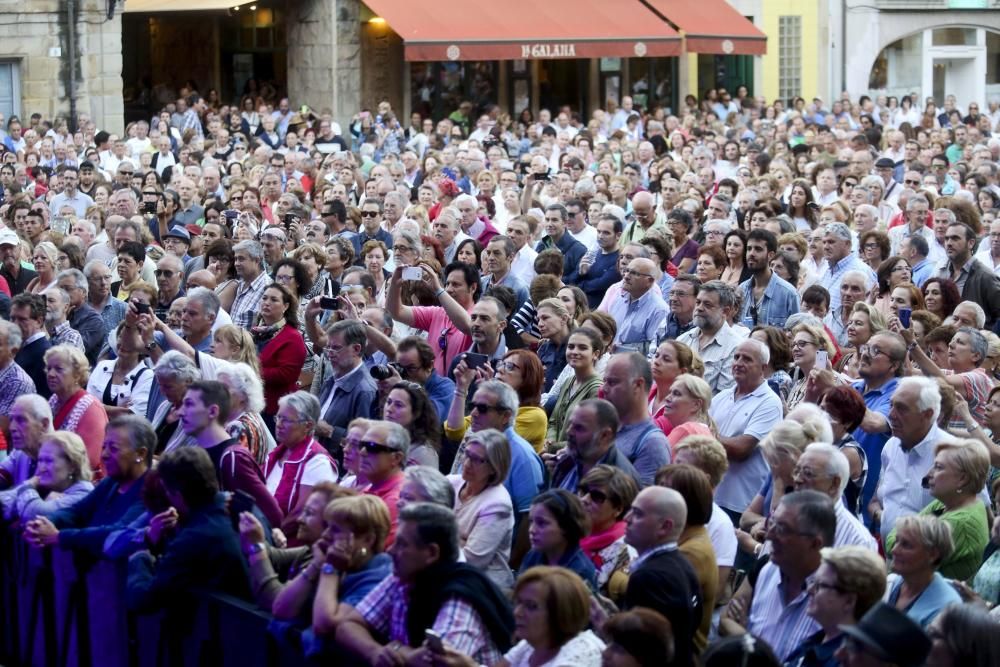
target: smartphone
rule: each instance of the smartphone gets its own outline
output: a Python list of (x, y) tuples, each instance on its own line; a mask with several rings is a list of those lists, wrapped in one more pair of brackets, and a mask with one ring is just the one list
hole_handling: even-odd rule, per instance
[(157, 201), (147, 201), (142, 203), (142, 213), (149, 215), (155, 215), (157, 211)]
[(467, 366), (471, 369), (482, 367), (489, 361), (489, 357), (485, 354), (473, 353), (469, 352), (464, 355), (464, 360)]
[(898, 318), (903, 328), (909, 329), (911, 322), (912, 308), (902, 307), (898, 309)]
[(230, 519), (235, 530), (239, 532), (239, 517), (244, 512), (251, 512), (255, 504), (253, 497), (241, 490), (237, 490), (232, 493), (229, 505), (229, 509)]
[(420, 281), (423, 277), (423, 269), (420, 267), (405, 267), (402, 272), (402, 278), (406, 281)]
[(228, 209), (223, 211), (223, 217), (227, 220), (231, 221), (235, 220), (239, 217), (240, 211), (233, 209)]
[(337, 310), (340, 305), (337, 298), (335, 297), (322, 296), (320, 299), (320, 306), (325, 310)]
[(549, 181), (550, 177), (548, 173), (540, 174), (536, 173), (532, 175), (532, 179), (536, 181)]
[(68, 218), (61, 216), (57, 216), (52, 219), (50, 226), (51, 230), (56, 233), (65, 234), (69, 233), (70, 226)]
[(829, 360), (827, 351), (821, 351), (816, 352), (815, 367), (818, 370), (826, 370), (829, 365)]
[(138, 313), (141, 314), (149, 314), (151, 311), (151, 305), (139, 302), (138, 302), (134, 304)]
[(299, 222), (298, 216), (290, 213), (286, 213), (283, 220), (286, 229), (290, 228), (291, 224)]
[(432, 629), (425, 629), (425, 643), (430, 651), (436, 654), (444, 654), (445, 650), (442, 638), (439, 634)]

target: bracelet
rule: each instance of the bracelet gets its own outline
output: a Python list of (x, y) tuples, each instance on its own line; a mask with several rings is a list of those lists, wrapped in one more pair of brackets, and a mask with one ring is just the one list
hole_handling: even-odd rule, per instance
[(914, 349), (918, 347), (918, 344), (915, 340), (914, 342), (908, 345), (907, 347), (907, 351), (908, 353), (912, 353)]
[(980, 424), (973, 422), (972, 426), (967, 426), (966, 428), (967, 432), (971, 434), (980, 428), (981, 428)]
[(461, 397), (463, 398), (467, 396), (467, 391), (460, 391), (456, 389), (454, 392), (454, 396)]
[(435, 298), (439, 298), (446, 290), (444, 288), (440, 288), (434, 293)]

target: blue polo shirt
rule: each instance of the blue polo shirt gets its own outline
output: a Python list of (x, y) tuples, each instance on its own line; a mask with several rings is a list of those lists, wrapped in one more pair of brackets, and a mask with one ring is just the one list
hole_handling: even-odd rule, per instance
[[(862, 396), (866, 406), (869, 410), (882, 414), (888, 419), (892, 396), (898, 384), (898, 378), (893, 378), (877, 389), (865, 389), (865, 381), (857, 381), (852, 385)], [(879, 433), (867, 433), (859, 427), (853, 433), (854, 438), (861, 446), (870, 462), (876, 462), (881, 461), (881, 453), (885, 444), (891, 436), (891, 432)], [(862, 492), (862, 509), (865, 519), (869, 519), (867, 507), (877, 488), (880, 471), (880, 465), (870, 465), (864, 488)]]

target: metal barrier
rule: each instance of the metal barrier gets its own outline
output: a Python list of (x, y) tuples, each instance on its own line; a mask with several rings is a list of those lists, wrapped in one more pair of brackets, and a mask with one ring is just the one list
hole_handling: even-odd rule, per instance
[(189, 604), (152, 614), (132, 614), (124, 607), (126, 563), (104, 560), (96, 562), (60, 548), (39, 549), (29, 546), (15, 530), (0, 530), (0, 665), (30, 667), (299, 667), (306, 664), (302, 656), (279, 649), (267, 628), (272, 617), (248, 602), (224, 595), (211, 593), (193, 593)]

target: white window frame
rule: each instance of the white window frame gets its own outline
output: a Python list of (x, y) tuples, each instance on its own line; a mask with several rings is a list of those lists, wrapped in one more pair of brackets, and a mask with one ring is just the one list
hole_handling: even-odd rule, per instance
[(22, 97), (20, 75), (20, 70), (22, 62), (20, 58), (6, 58), (0, 57), (0, 66), (7, 65), (11, 66), (12, 78), (12, 107), (9, 114), (4, 118), (4, 125), (13, 116), (21, 117), (22, 113), (21, 107), (22, 103)]
[(778, 97), (784, 101), (802, 95), (802, 17), (797, 15), (779, 16), (779, 43), (778, 64), (779, 68)]

